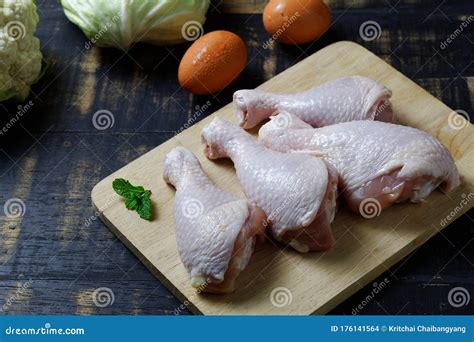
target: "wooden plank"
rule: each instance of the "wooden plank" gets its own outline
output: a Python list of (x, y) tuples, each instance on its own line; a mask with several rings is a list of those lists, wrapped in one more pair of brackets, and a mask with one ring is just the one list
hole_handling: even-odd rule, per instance
[(214, 5), (219, 11), (226, 13), (246, 13), (250, 14), (253, 13), (257, 14), (258, 13), (262, 13), (264, 8), (267, 3), (267, 0), (241, 0), (237, 1), (228, 0), (218, 1), (217, 3), (213, 2), (211, 7), (211, 11)]
[[(281, 251), (269, 244), (256, 252), (251, 263), (238, 280), (239, 288), (235, 293), (223, 296), (197, 295), (190, 286), (188, 276), (179, 259), (176, 248), (172, 216), (173, 189), (165, 184), (162, 178), (162, 163), (165, 154), (176, 145), (183, 145), (194, 151), (200, 159), (206, 172), (217, 185), (238, 195), (242, 195), (231, 163), (216, 163), (206, 160), (201, 153), (200, 130), (216, 115), (232, 120), (232, 106), (228, 105), (209, 117), (146, 154), (103, 180), (93, 189), (92, 200), (107, 225), (152, 271), (181, 300), (188, 300), (192, 311), (207, 314), (306, 314), (326, 312), (359, 289), (355, 284), (365, 284), (412, 251), (441, 229), (440, 220), (456, 206), (441, 192), (433, 193), (427, 202), (419, 205), (408, 204), (394, 206), (375, 219), (367, 220), (343, 211), (338, 215), (333, 225), (338, 246), (330, 252), (301, 255), (289, 250)], [(453, 129), (448, 123), (450, 109), (407, 78), (365, 49), (351, 42), (339, 42), (324, 49), (265, 83), (259, 88), (272, 91), (284, 91), (291, 82), (293, 91), (301, 91), (322, 82), (342, 76), (358, 74), (374, 78), (393, 90), (393, 104), (398, 121), (424, 130), (436, 136), (449, 148), (455, 159), (464, 185), (449, 195), (456, 203), (462, 199), (461, 194), (472, 190), (473, 182), (471, 169), (474, 164), (472, 148), (473, 144), (471, 125), (459, 130)], [(123, 208), (123, 203), (114, 194), (111, 187), (112, 180), (117, 177), (127, 178), (152, 190), (157, 218), (152, 222), (145, 222)], [(292, 293), (292, 303), (282, 308), (271, 305), (270, 294), (277, 287), (286, 287)], [(456, 218), (470, 208), (472, 204), (463, 206), (456, 214)]]
[[(224, 13), (243, 14), (258, 14), (263, 13), (263, 10), (268, 2), (268, 0), (221, 0), (212, 2), (211, 10), (216, 9)], [(354, 0), (327, 0), (323, 1), (330, 7), (339, 8), (363, 8), (368, 5), (368, 1)], [(383, 8), (385, 6), (382, 4)]]
[[(18, 124), (1, 137), (0, 190), (3, 201), (18, 196), (27, 204), (26, 214), (18, 225), (13, 223), (0, 232), (0, 242), (4, 248), (0, 273), (0, 308), (10, 297), (18, 298), (1, 314), (73, 314), (91, 312), (98, 314), (172, 314), (180, 304), (98, 219), (85, 228), (84, 223), (95, 214), (89, 198), (90, 190), (101, 179), (171, 137), (193, 114), (195, 106), (211, 100), (212, 105), (200, 118), (205, 117), (229, 101), (234, 90), (260, 84), (303, 58), (301, 47), (276, 44), (271, 49), (263, 50), (260, 45), (268, 39), (259, 15), (235, 15), (210, 10), (205, 30), (227, 29), (238, 33), (247, 44), (251, 63), (239, 79), (215, 97), (196, 97), (179, 88), (176, 76), (179, 60), (187, 46), (169, 47), (138, 46), (129, 51), (131, 59), (112, 49), (83, 49), (86, 38), (79, 28), (67, 20), (58, 1), (37, 0), (40, 10), (38, 33), (45, 56), (55, 61), (49, 73), (33, 90), (40, 95), (32, 109), (20, 122), (42, 144), (38, 143)], [(335, 41), (342, 39), (358, 40), (451, 107), (474, 113), (472, 106), (474, 64), (468, 67), (472, 58), (470, 41), (474, 41), (474, 31), (466, 30), (444, 51), (438, 47), (472, 12), (473, 4), (457, 0), (445, 2), (436, 10), (439, 3), (426, 1), (404, 2), (390, 1), (397, 11), (391, 9), (387, 1), (334, 0), (329, 2), (335, 21), (330, 30), (305, 53), (310, 54)], [(452, 287), (461, 286), (474, 294), (474, 280), (471, 274), (474, 257), (472, 221), (474, 210), (438, 234), (414, 253), (373, 281), (379, 282), (388, 276), (390, 284), (364, 307), (363, 314), (416, 314), (471, 314), (471, 306), (456, 308), (447, 303), (447, 294)], [(110, 287), (116, 295), (114, 304), (103, 309), (76, 299), (100, 286)], [(376, 20), (384, 31), (378, 40), (366, 43), (359, 37), (358, 27), (366, 20)], [(99, 131), (92, 125), (92, 115), (98, 109), (110, 109), (116, 117), (115, 126), (105, 131)], [(336, 308), (331, 314), (349, 314), (373, 289), (372, 282)], [(85, 174), (80, 192), (70, 193), (65, 182), (77, 167)], [(2, 126), (17, 112), (17, 104), (2, 103), (0, 107)], [(17, 297), (15, 289), (31, 277), (34, 281), (29, 292)], [(93, 90), (89, 79), (94, 74), (96, 83), (93, 95), (83, 92)], [(4, 225), (8, 218), (1, 215), (0, 224)], [(23, 179), (32, 178), (31, 188)]]
[[(257, 14), (262, 13), (264, 8), (268, 2), (268, 0), (217, 0), (212, 2), (211, 10), (216, 9), (223, 13), (244, 14)], [(404, 4), (395, 3), (391, 4), (388, 2), (368, 0), (323, 0), (331, 9), (351, 9), (349, 8), (357, 9), (378, 8), (382, 10), (386, 10), (388, 12), (395, 11), (397, 7), (400, 7)]]

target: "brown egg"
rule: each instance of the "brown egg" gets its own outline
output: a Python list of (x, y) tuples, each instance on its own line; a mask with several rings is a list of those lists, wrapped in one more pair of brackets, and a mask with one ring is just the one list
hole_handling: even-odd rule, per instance
[(331, 20), (331, 14), (329, 9), (323, 1), (319, 0), (270, 0), (266, 6), (263, 13), (263, 21), (265, 29), (274, 39), (287, 44), (302, 44), (310, 42), (320, 37), (329, 27)]
[(232, 32), (224, 31), (214, 31), (204, 35), (193, 43), (186, 52), (181, 60), (178, 71), (178, 77), (179, 83), (182, 87), (195, 94), (206, 94), (213, 93), (222, 89), (237, 78), (246, 65), (247, 59), (247, 50), (245, 44), (241, 38)]

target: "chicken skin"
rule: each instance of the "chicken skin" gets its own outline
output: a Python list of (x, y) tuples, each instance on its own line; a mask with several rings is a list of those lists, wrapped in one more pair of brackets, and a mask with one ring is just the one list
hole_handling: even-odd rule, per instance
[(183, 147), (176, 147), (167, 154), (164, 163), (164, 180), (176, 188), (176, 194), (173, 210), (178, 250), (181, 260), (191, 276), (191, 285), (199, 289), (203, 292), (220, 293), (226, 293), (234, 291), (236, 278), (249, 262), (254, 249), (255, 240), (259, 234), (263, 234), (265, 228), (264, 223), (266, 218), (262, 210), (257, 207), (251, 205), (245, 200), (237, 198), (216, 188), (203, 171), (199, 162), (192, 152)]
[(249, 201), (263, 210), (268, 219), (270, 234), (277, 240), (289, 245), (300, 252), (305, 252), (317, 250), (325, 250), (333, 246), (334, 240), (330, 226), (334, 218), (336, 206), (335, 199), (337, 195), (337, 177), (335, 172), (328, 169), (322, 160), (311, 156), (281, 153), (268, 149), (241, 128), (229, 122), (216, 117), (212, 122), (203, 128), (202, 137), (205, 148), (205, 153), (210, 159), (225, 158), (232, 159), (238, 178), (243, 190)]
[(368, 199), (375, 200), (380, 211), (394, 203), (406, 201), (419, 202), (423, 200), (435, 189), (439, 186), (446, 191), (450, 191), (460, 184), (459, 174), (450, 153), (438, 140), (426, 133), (415, 128), (377, 121), (353, 121), (320, 128), (313, 128), (295, 115), (288, 113), (279, 113), (269, 122), (262, 126), (259, 132), (259, 141), (269, 148), (282, 152), (297, 152), (320, 157), (337, 170), (340, 181), (339, 188), (351, 210), (358, 212), (364, 216), (364, 205)]
[(320, 85), (303, 92), (294, 94), (281, 94), (266, 92), (259, 90), (240, 90), (234, 93), (233, 101), (237, 123), (245, 129), (250, 129), (269, 117), (281, 111), (286, 111), (295, 115), (305, 122), (314, 127), (321, 127), (337, 123), (359, 120), (375, 120), (393, 123), (394, 119), (391, 104), (389, 100), (391, 93), (388, 89), (371, 79), (360, 76), (352, 76), (337, 79)]

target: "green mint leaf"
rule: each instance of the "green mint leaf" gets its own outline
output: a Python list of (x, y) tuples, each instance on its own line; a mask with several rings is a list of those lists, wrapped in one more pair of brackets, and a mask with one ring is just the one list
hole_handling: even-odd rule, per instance
[(136, 211), (142, 219), (151, 220), (152, 216), (152, 205), (150, 197), (151, 191), (145, 189), (141, 186), (134, 186), (127, 180), (120, 178), (113, 180), (112, 186), (115, 192), (124, 198), (125, 202), (125, 206), (127, 209)]
[(114, 180), (112, 185), (115, 192), (121, 196), (125, 196), (128, 194), (128, 190), (132, 185), (127, 180), (120, 178)]
[(137, 211), (142, 219), (149, 220), (151, 220), (152, 216), (152, 205), (150, 197), (150, 192), (147, 191), (142, 195), (141, 200), (141, 204), (138, 209)]
[(136, 196), (133, 196), (125, 198), (125, 205), (127, 209), (132, 210), (137, 210), (137, 209), (139, 205), (139, 198)]
[(120, 195), (122, 196), (126, 196), (134, 193), (138, 195), (146, 191), (142, 186), (134, 186), (127, 180), (120, 178), (113, 180), (113, 187), (116, 192)]

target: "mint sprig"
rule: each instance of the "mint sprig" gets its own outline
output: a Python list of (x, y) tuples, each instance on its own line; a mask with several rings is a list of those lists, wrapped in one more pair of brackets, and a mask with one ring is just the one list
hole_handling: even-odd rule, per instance
[(151, 190), (146, 190), (141, 186), (136, 186), (132, 185), (129, 181), (122, 178), (119, 178), (114, 180), (112, 185), (115, 192), (119, 195), (123, 197), (125, 201), (125, 205), (127, 209), (136, 211), (142, 219), (148, 220), (150, 221), (152, 217), (152, 205), (150, 197), (151, 193)]

